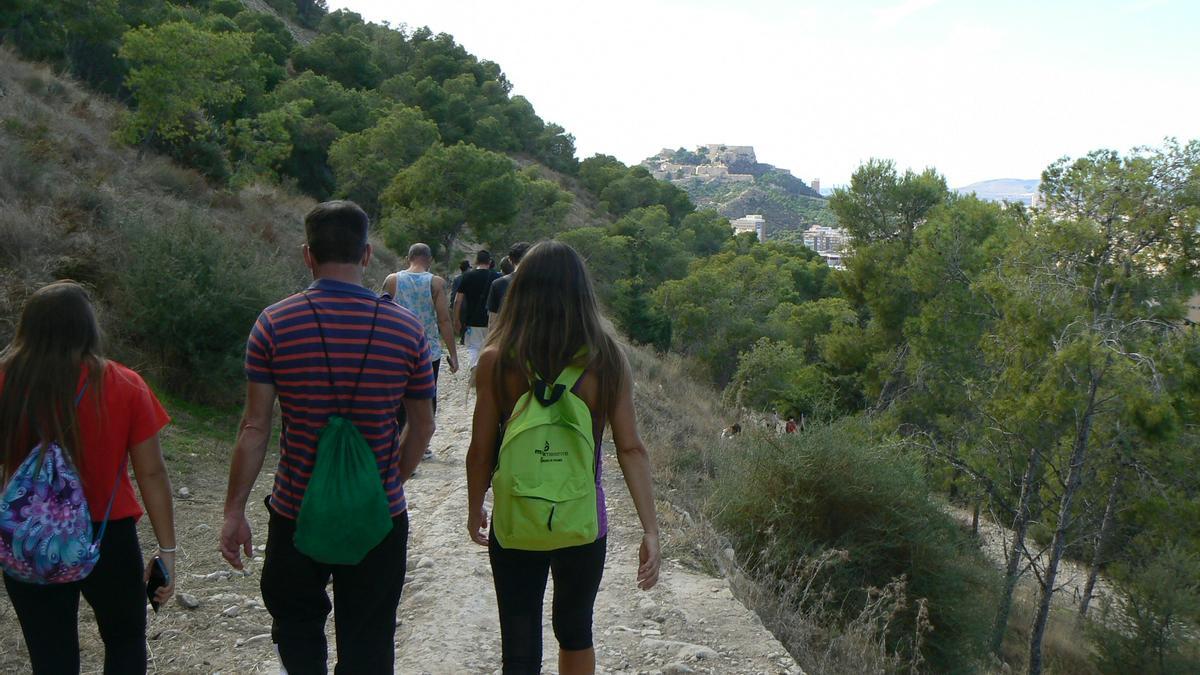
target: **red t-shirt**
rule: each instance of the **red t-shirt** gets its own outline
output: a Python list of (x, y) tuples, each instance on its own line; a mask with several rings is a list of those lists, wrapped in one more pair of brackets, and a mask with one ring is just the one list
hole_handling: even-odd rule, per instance
[[(77, 414), (83, 448), (82, 475), (87, 499), (94, 521), (102, 520), (120, 464), (131, 448), (156, 435), (170, 420), (166, 411), (140, 375), (125, 366), (109, 360), (101, 386), (102, 400), (97, 408), (96, 393), (89, 388), (80, 404)], [(143, 512), (134, 492), (128, 468), (121, 477), (110, 517), (114, 520), (131, 517), (139, 518)], [(80, 386), (84, 380), (81, 373)]]
[[(103, 520), (117, 473), (130, 448), (152, 437), (170, 421), (168, 414), (144, 380), (135, 371), (109, 360), (100, 386), (99, 401), (94, 386), (88, 387), (77, 409), (77, 416), (82, 447), (81, 477), (93, 522)], [(134, 492), (127, 467), (119, 481), (110, 517), (114, 520), (131, 517), (139, 518), (143, 512)], [(81, 372), (78, 386), (82, 386), (87, 374), (86, 368)], [(0, 387), (4, 376), (0, 373)]]

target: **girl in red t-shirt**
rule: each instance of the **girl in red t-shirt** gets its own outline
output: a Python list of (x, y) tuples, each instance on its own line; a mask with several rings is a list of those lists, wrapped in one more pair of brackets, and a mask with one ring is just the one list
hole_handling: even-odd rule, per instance
[[(140, 376), (99, 353), (100, 332), (88, 294), (77, 284), (65, 281), (50, 284), (35, 292), (24, 305), (13, 342), (0, 354), (0, 458), (5, 482), (39, 442), (56, 442), (66, 450), (79, 472), (94, 522), (102, 521), (118, 473), (117, 491), (96, 567), (84, 580), (72, 583), (41, 585), (26, 583), (4, 575), (4, 584), (21, 625), (34, 673), (79, 672), (78, 600), (81, 593), (93, 609), (105, 648), (104, 673), (144, 673), (147, 667), (145, 589), (153, 561), (143, 563), (135, 524), (142, 513), (124, 466), (127, 456), (160, 547), (158, 551), (172, 582), (157, 592), (156, 601), (165, 602), (174, 591), (176, 543), (171, 489), (157, 434), (170, 418)], [(81, 389), (85, 394), (76, 407), (75, 400)]]

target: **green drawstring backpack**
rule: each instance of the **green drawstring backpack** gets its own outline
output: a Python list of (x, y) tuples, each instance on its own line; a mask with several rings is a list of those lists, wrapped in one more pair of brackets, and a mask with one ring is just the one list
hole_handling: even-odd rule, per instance
[[(337, 412), (331, 416), (319, 435), (314, 469), (302, 500), (296, 524), (294, 543), (297, 550), (319, 562), (328, 564), (355, 565), (387, 536), (393, 526), (388, 500), (373, 451), (352, 422), (341, 414), (342, 406), (337, 394), (325, 336), (315, 308), (305, 293), (305, 298), (314, 314), (325, 355), (331, 390), (337, 405)], [(372, 341), (380, 306), (377, 302), (368, 339), (351, 394), (351, 405), (359, 384)]]
[(572, 390), (585, 370), (573, 365), (566, 368), (551, 385), (535, 374), (530, 391), (520, 398), (505, 429), (492, 482), (494, 501), (492, 524), (497, 541), (504, 548), (523, 550), (544, 551), (592, 543), (598, 536), (599, 523), (596, 486), (596, 451), (590, 409)]

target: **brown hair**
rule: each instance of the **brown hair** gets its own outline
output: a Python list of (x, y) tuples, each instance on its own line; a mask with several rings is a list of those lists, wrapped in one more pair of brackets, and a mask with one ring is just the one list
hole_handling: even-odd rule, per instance
[(604, 327), (590, 277), (583, 261), (576, 251), (568, 245), (557, 241), (546, 241), (537, 244), (530, 249), (513, 275), (497, 320), (487, 339), (487, 345), (496, 347), (498, 351), (494, 375), (497, 383), (504, 383), (504, 375), (516, 371), (531, 380), (536, 376), (552, 381), (569, 365), (577, 362), (576, 355), (586, 346), (588, 354), (579, 360), (598, 381), (602, 411), (609, 413), (624, 383), (625, 361), (618, 345)]
[(80, 442), (75, 400), (80, 369), (86, 364), (89, 374), (89, 387), (96, 396), (106, 362), (100, 354), (101, 336), (99, 326), (90, 298), (82, 286), (70, 281), (59, 281), (43, 287), (31, 295), (23, 307), (14, 339), (0, 354), (0, 370), (5, 378), (0, 394), (0, 447), (5, 477), (10, 476), (27, 456), (33, 444), (55, 442), (64, 448), (77, 467), (81, 465), (82, 448)]

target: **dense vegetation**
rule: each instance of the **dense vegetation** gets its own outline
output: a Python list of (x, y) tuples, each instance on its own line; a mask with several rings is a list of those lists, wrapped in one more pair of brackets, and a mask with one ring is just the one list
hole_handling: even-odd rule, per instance
[[(824, 420), (860, 417), (923, 461), (927, 479), (955, 500), (993, 514), (1013, 531), (990, 640), (993, 651), (1015, 658), (1008, 618), (1023, 568), (1032, 564), (1040, 589), (1026, 656), (1030, 672), (1041, 672), (1044, 636), (1063, 558), (1073, 557), (1091, 570), (1076, 610), (1087, 618), (1100, 572), (1116, 583), (1121, 594), (1094, 624), (1104, 668), (1120, 672), (1176, 672), (1196, 666), (1195, 624), (1200, 617), (1200, 531), (1195, 526), (1200, 483), (1191, 467), (1200, 457), (1195, 415), (1200, 341), (1184, 315), (1200, 256), (1200, 141), (1124, 154), (1104, 150), (1053, 164), (1042, 176), (1043, 207), (1032, 211), (954, 195), (934, 171), (898, 173), (889, 162), (869, 161), (831, 201), (831, 208), (854, 241), (845, 271), (822, 274), (805, 253), (773, 244), (726, 251), (659, 288), (654, 297), (661, 313), (672, 318), (672, 346), (702, 363), (735, 405)], [(774, 510), (759, 508), (751, 530), (773, 526)], [(1170, 572), (1178, 580), (1172, 593), (1154, 585)]]
[[(515, 241), (562, 235), (605, 263), (600, 288), (619, 325), (640, 341), (666, 346), (670, 328), (650, 309), (649, 294), (662, 280), (682, 276), (693, 258), (717, 251), (731, 237), (722, 219), (710, 212), (696, 213), (686, 193), (603, 155), (578, 163), (572, 137), (560, 126), (543, 122), (525, 98), (510, 95), (511, 85), (496, 64), (476, 59), (447, 35), (371, 24), (349, 11), (326, 13), (321, 2), (273, 2), (277, 12), (317, 31), (306, 42), (297, 42), (288, 26), (276, 16), (255, 12), (235, 0), (190, 0), (171, 3), (109, 0), (96, 3), (22, 3), (0, 16), (3, 38), (26, 56), (52, 63), (101, 91), (128, 102), (132, 111), (120, 124), (119, 137), (142, 151), (159, 151), (203, 173), (212, 185), (236, 190), (254, 184), (281, 184), (318, 199), (343, 196), (361, 203), (375, 218), (384, 241), (401, 253), (414, 240), (428, 241), (447, 270), (462, 250), (478, 244), (502, 250)], [(579, 194), (598, 208), (582, 221), (568, 217)], [(520, 167), (532, 160), (547, 170)]]
[[(890, 669), (971, 670), (982, 666), (988, 649), (1037, 672), (1059, 563), (1073, 557), (1118, 585), (1121, 601), (1089, 611), (1091, 588), (1079, 606), (1107, 671), (1176, 672), (1196, 667), (1195, 625), (1200, 618), (1200, 486), (1195, 413), (1200, 387), (1200, 341), (1182, 319), (1199, 260), (1200, 143), (1120, 154), (1105, 151), (1050, 166), (1041, 180), (1046, 205), (1033, 211), (953, 195), (937, 172), (899, 172), (888, 162), (870, 161), (829, 202), (831, 215), (854, 239), (846, 271), (833, 271), (802, 245), (731, 237), (725, 217), (696, 207), (683, 190), (603, 154), (578, 162), (569, 133), (540, 119), (494, 64), (476, 59), (448, 35), (370, 24), (351, 12), (326, 12), (320, 0), (270, 0), (278, 15), (255, 13), (236, 0), (19, 2), (0, 8), (0, 30), (6, 45), (69, 74), (124, 107), (102, 104), (6, 55), (0, 171), (1, 339), (30, 286), (57, 276), (73, 276), (96, 289), (118, 353), (149, 365), (165, 386), (190, 397), (227, 403), (238, 379), (238, 356), (255, 311), (304, 280), (292, 250), (305, 198), (352, 197), (376, 216), (378, 240), (399, 251), (418, 238), (434, 245), (443, 266), (476, 244), (502, 249), (515, 240), (557, 237), (586, 252), (610, 315), (633, 340), (683, 355), (705, 379), (723, 388), (731, 415), (803, 415), (811, 431), (791, 439), (748, 433), (741, 462), (713, 460), (702, 451), (678, 453), (678, 469), (694, 468), (715, 521), (735, 547), (737, 560), (769, 583), (803, 571), (823, 590), (815, 596), (779, 594), (848, 628), (889, 596), (897, 613), (877, 630)], [(997, 574), (929, 496), (931, 491), (995, 516), (1014, 531), (1008, 566)], [(1009, 614), (1027, 558), (1043, 591), (1030, 626), (1010, 627)], [(690, 439), (681, 422), (664, 438), (681, 448), (707, 444), (712, 434)], [(639, 393), (642, 407), (680, 399)], [(842, 550), (842, 562), (812, 566)]]

